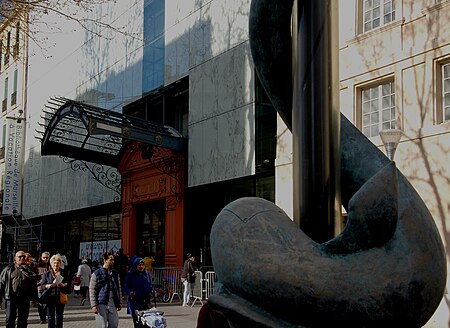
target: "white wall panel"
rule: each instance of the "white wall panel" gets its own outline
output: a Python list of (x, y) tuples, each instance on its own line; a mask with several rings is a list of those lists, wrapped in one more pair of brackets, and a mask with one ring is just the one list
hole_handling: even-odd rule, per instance
[(189, 150), (189, 186), (215, 182), (254, 174), (254, 117), (253, 70), (251, 69), (248, 43), (245, 43), (191, 70), (190, 75)]

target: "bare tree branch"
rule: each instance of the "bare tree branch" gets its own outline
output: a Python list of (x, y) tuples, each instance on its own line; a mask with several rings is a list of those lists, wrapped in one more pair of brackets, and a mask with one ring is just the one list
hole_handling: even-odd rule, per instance
[(21, 32), (26, 34), (29, 39), (38, 45), (43, 49), (49, 46), (43, 46), (46, 40), (42, 40), (42, 31), (45, 30), (49, 33), (56, 33), (61, 32), (61, 28), (55, 24), (48, 18), (51, 13), (55, 14), (60, 17), (76, 23), (84, 30), (94, 36), (109, 39), (107, 31), (112, 31), (134, 38), (140, 38), (142, 36), (130, 33), (126, 30), (126, 26), (116, 26), (107, 13), (102, 15), (93, 17), (94, 13), (99, 13), (97, 9), (106, 4), (115, 4), (118, 0), (4, 0), (0, 0), (0, 16), (4, 22), (9, 20), (12, 21), (27, 22), (28, 29), (23, 29)]

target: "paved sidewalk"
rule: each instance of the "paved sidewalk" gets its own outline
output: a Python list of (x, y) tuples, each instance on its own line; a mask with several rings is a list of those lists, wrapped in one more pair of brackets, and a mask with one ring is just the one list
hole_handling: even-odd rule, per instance
[[(167, 328), (195, 328), (196, 326), (198, 314), (201, 307), (200, 302), (196, 302), (193, 307), (182, 307), (180, 301), (175, 297), (173, 303), (165, 303), (157, 304), (157, 308), (163, 311), (167, 321)], [(64, 319), (64, 328), (95, 328), (95, 321), (88, 300), (84, 306), (79, 306), (80, 299), (72, 294), (69, 297), (69, 304), (65, 306)], [(36, 307), (31, 307), (28, 323), (28, 328), (46, 328), (48, 324), (40, 324), (37, 309)], [(124, 301), (123, 308), (119, 313), (119, 328), (133, 328), (131, 316), (126, 314), (126, 301)], [(5, 314), (3, 308), (0, 311), (0, 327), (5, 327)]]

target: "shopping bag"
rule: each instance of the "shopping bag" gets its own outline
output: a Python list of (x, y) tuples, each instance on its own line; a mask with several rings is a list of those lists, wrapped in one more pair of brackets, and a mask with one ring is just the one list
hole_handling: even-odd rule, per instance
[(72, 280), (72, 284), (75, 286), (79, 286), (81, 283), (81, 277), (76, 275), (74, 275)]

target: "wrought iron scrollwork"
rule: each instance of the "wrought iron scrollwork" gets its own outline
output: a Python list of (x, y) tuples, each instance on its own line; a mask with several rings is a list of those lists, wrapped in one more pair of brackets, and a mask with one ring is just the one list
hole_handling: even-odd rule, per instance
[(166, 148), (154, 146), (146, 144), (140, 144), (142, 158), (149, 160), (152, 166), (159, 170), (161, 172), (173, 178), (177, 183), (170, 186), (170, 192), (178, 198), (176, 199), (181, 199), (183, 192), (183, 185), (184, 181), (182, 173), (184, 169), (184, 158), (183, 154), (178, 153), (174, 153), (170, 150)]
[(115, 168), (106, 166), (100, 164), (88, 162), (81, 160), (72, 159), (67, 157), (61, 157), (65, 163), (70, 164), (71, 170), (78, 171), (89, 172), (95, 180), (105, 187), (116, 192), (118, 196), (114, 196), (114, 201), (119, 201), (121, 198), (121, 177), (119, 173)]

